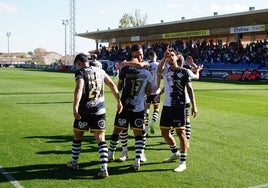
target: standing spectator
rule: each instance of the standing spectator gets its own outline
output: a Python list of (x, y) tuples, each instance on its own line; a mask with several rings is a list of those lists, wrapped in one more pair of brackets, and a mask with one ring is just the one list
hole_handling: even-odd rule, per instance
[[(152, 77), (149, 71), (145, 69), (138, 69), (134, 67), (125, 66), (121, 68), (119, 75), (118, 88), (122, 92), (121, 101), (123, 105), (123, 110), (121, 114), (116, 114), (113, 133), (110, 140), (110, 144), (108, 153), (108, 157), (110, 161), (114, 160), (114, 155), (116, 148), (116, 146), (119, 142), (119, 135), (123, 130), (127, 130), (129, 125), (133, 131), (135, 139), (135, 160), (133, 166), (132, 166), (134, 170), (139, 170), (140, 166), (141, 158), (142, 153), (144, 152), (145, 144), (144, 134), (143, 133), (145, 128), (143, 123), (145, 106), (144, 107), (145, 99), (146, 95), (150, 95), (151, 87)], [(131, 48), (132, 61), (142, 62), (143, 58), (143, 52), (141, 46), (134, 44)]]
[[(195, 117), (197, 114), (197, 107), (195, 101), (194, 93), (191, 84), (188, 71), (182, 67), (183, 65), (184, 59), (181, 54), (177, 55), (175, 54), (174, 50), (169, 50), (167, 49), (164, 54), (164, 58), (160, 62), (158, 66), (158, 72), (162, 74), (164, 81), (165, 94), (163, 107), (161, 116), (160, 121), (160, 125), (161, 133), (163, 137), (169, 146), (172, 153), (171, 157), (167, 158), (162, 162), (170, 162), (180, 158), (180, 162), (178, 167), (173, 170), (176, 172), (180, 172), (186, 170), (187, 146), (187, 140), (185, 130), (185, 89), (186, 87), (192, 104), (192, 113)], [(179, 138), (180, 142), (180, 154), (179, 152), (176, 143), (175, 139), (170, 132), (172, 127), (174, 128)], [(164, 66), (165, 62), (170, 66)]]
[(113, 94), (117, 102), (117, 113), (120, 113), (122, 110), (122, 104), (120, 100), (119, 92), (116, 86), (108, 75), (104, 71), (93, 66), (89, 66), (89, 63), (86, 54), (78, 54), (75, 58), (74, 63), (77, 70), (75, 73), (75, 77), (76, 83), (74, 94), (73, 111), (74, 118), (75, 118), (73, 126), (74, 136), (72, 144), (72, 160), (67, 163), (67, 167), (73, 169), (79, 169), (78, 161), (81, 150), (81, 145), (84, 132), (89, 130), (93, 133), (96, 140), (98, 144), (98, 148), (101, 164), (101, 168), (98, 174), (98, 176), (103, 178), (108, 177), (107, 163), (108, 161), (108, 148), (105, 139), (106, 117), (106, 111), (104, 101), (104, 83), (109, 87)]

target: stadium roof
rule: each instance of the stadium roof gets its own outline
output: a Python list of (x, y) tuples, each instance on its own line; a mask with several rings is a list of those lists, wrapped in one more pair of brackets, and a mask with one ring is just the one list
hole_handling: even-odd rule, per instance
[(111, 29), (99, 31), (90, 32), (82, 33), (77, 33), (76, 36), (82, 37), (95, 40), (105, 41), (109, 41), (114, 38), (117, 39), (128, 37), (139, 36), (150, 36), (162, 34), (166, 33), (179, 32), (199, 30), (206, 29), (218, 29), (234, 27), (242, 26), (255, 25), (265, 24), (265, 30), (267, 30), (268, 18), (268, 9), (263, 9), (261, 10), (251, 10), (244, 12), (236, 13), (221, 15), (215, 15), (207, 17), (198, 18), (192, 19), (184, 19), (177, 21), (162, 23), (154, 24), (150, 24), (141, 26), (126, 28)]

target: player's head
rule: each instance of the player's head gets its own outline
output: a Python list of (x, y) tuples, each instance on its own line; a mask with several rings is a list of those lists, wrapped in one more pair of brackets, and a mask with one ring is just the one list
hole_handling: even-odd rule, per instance
[(172, 66), (178, 67), (176, 66), (182, 67), (184, 62), (184, 58), (182, 54), (181, 53), (177, 53), (173, 48), (169, 48), (166, 53), (167, 53), (167, 55), (166, 62), (167, 62)]
[(138, 61), (141, 62), (143, 61), (143, 50), (141, 45), (136, 44), (132, 45), (131, 50), (132, 59), (133, 58), (137, 58)]
[(88, 60), (88, 59), (87, 55), (86, 55), (82, 53), (81, 53), (77, 55), (74, 60), (74, 64), (77, 69), (84, 67), (89, 63)]
[(167, 62), (171, 65), (172, 63), (173, 65), (176, 60), (176, 53), (174, 49), (172, 48), (168, 48), (170, 49), (167, 49), (165, 53), (166, 53), (166, 62)]
[(91, 56), (92, 60), (96, 60), (98, 56), (96, 55), (98, 54), (92, 54)]
[(184, 63), (184, 58), (182, 54), (178, 54), (177, 57), (177, 62), (178, 66), (182, 67)]
[(156, 61), (157, 57), (156, 52), (152, 50), (151, 49), (148, 53), (149, 60), (152, 61)]

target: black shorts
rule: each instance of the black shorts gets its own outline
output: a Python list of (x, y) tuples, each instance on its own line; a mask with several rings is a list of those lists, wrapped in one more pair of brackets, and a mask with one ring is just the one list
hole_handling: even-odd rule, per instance
[(106, 116), (105, 114), (99, 115), (88, 115), (79, 114), (81, 115), (81, 119), (79, 120), (75, 119), (74, 121), (73, 128), (82, 131), (88, 131), (90, 129), (91, 132), (98, 131), (105, 131), (106, 127)]
[(172, 127), (176, 129), (176, 128), (185, 129), (185, 108), (181, 107), (173, 107), (163, 106), (162, 112), (160, 120), (160, 127), (164, 128), (168, 128)]
[(151, 95), (147, 97), (146, 102), (148, 104), (155, 104), (160, 103), (160, 97), (158, 101), (155, 101), (154, 98), (158, 95), (154, 94), (156, 95)]
[(114, 122), (114, 126), (123, 129), (128, 129), (129, 124), (130, 126), (130, 128), (133, 129), (140, 130), (144, 130), (144, 110), (139, 112), (134, 112), (130, 110), (123, 110), (120, 114), (116, 114), (115, 120)]

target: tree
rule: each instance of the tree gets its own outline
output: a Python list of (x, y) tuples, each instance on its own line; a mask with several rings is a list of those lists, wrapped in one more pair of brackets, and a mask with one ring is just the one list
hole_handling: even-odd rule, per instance
[(35, 55), (41, 53), (45, 53), (46, 51), (46, 50), (40, 47), (35, 49), (34, 48), (34, 53)]
[(33, 59), (33, 61), (38, 63), (42, 64), (42, 62), (44, 62), (44, 61), (43, 57), (46, 52), (46, 50), (40, 47), (41, 48), (38, 48), (34, 49), (34, 55), (32, 59)]
[(130, 13), (125, 13), (122, 18), (121, 18), (119, 22), (121, 28), (122, 26), (122, 28), (133, 27), (138, 26), (145, 25), (147, 21), (147, 13), (143, 15), (142, 15), (140, 10), (136, 8), (134, 16)]
[(22, 53), (18, 55), (18, 57), (24, 59), (22, 58), (27, 58), (26, 54), (24, 53)]
[(133, 23), (134, 26), (138, 26), (145, 25), (147, 21), (147, 13), (143, 15), (141, 13), (139, 9), (135, 10), (134, 22)]
[(33, 52), (32, 51), (28, 51), (27, 55), (28, 53), (28, 55), (33, 56)]
[(132, 24), (133, 20), (132, 22), (133, 18), (133, 16), (127, 13), (126, 12), (120, 20), (119, 23), (122, 28), (125, 28), (133, 26)]

